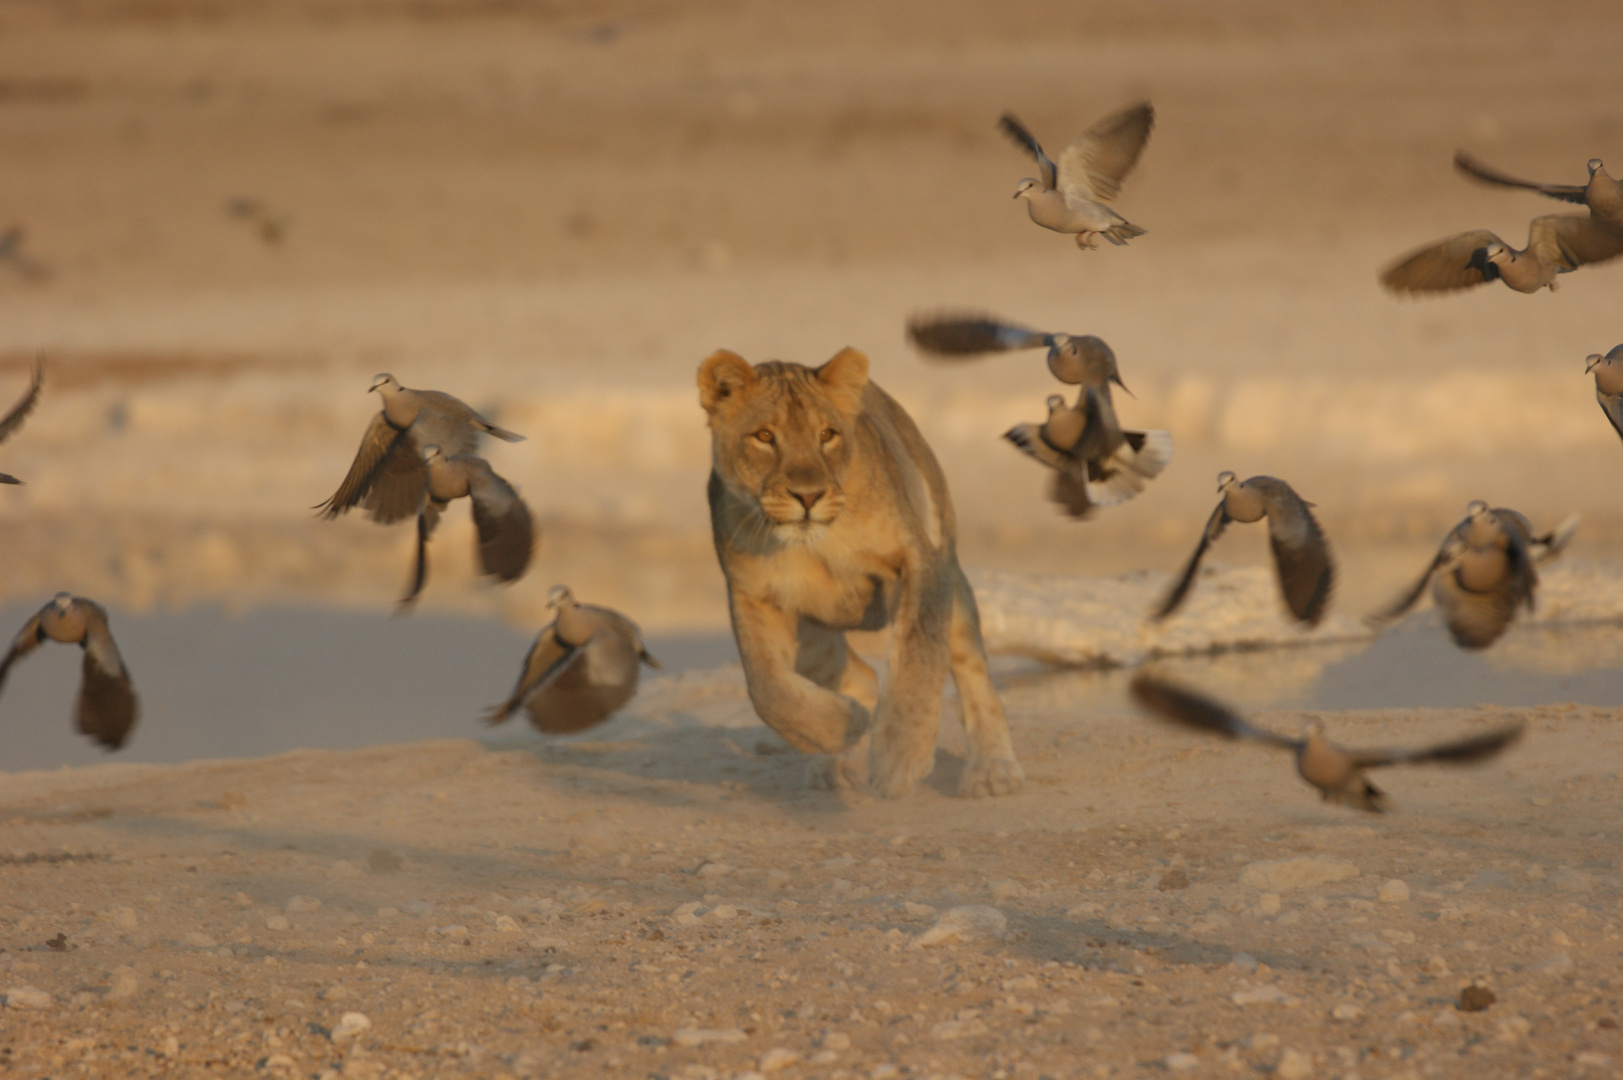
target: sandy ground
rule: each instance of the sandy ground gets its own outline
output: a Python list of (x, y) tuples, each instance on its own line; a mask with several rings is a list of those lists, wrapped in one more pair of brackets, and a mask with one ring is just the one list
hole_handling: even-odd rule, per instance
[[(1494, 286), (1448, 300), (1398, 303), (1374, 285), (1380, 265), (1424, 241), (1484, 226), (1519, 244), (1529, 218), (1559, 205), (1464, 183), (1447, 166), (1457, 145), (1534, 178), (1575, 181), (1591, 155), (1623, 163), (1623, 23), (1610, 3), (1088, 4), (364, 1), (92, 0), (70, 6), (0, 3), (0, 225), (21, 224), (25, 259), (0, 258), (0, 401), (19, 391), (36, 353), (52, 361), (46, 399), (0, 459), (29, 486), (0, 493), (1, 602), (20, 603), (67, 585), (120, 609), (316, 602), (385, 612), (406, 579), (409, 537), (359, 521), (314, 522), (375, 405), (363, 391), (376, 370), (455, 393), (531, 438), (490, 455), (535, 505), (545, 545), (533, 574), (509, 591), (474, 584), (464, 514), (443, 526), (425, 606), (497, 615), (530, 629), (554, 580), (666, 631), (715, 629), (726, 617), (701, 496), (709, 449), (691, 378), (712, 348), (812, 362), (854, 343), (931, 438), (954, 486), (966, 562), (981, 571), (1098, 575), (1177, 566), (1210, 508), (1218, 469), (1282, 474), (1318, 505), (1343, 567), (1337, 613), (1351, 620), (1416, 572), (1470, 497), (1518, 506), (1543, 525), (1582, 510), (1574, 588), (1617, 579), (1623, 458), (1580, 369), (1619, 340), (1617, 267), (1587, 269), (1535, 298)], [(1617, 712), (1557, 705), (1514, 711), (1531, 725), (1526, 745), (1482, 771), (1391, 774), (1396, 812), (1378, 820), (1319, 804), (1279, 759), (1182, 737), (1097, 703), (1078, 710), (1061, 680), (1002, 680), (1029, 790), (989, 804), (951, 799), (959, 736), (949, 729), (935, 776), (901, 803), (847, 802), (803, 789), (804, 764), (754, 722), (735, 671), (651, 682), (630, 713), (581, 742), (455, 742), (176, 766), (117, 766), (0, 777), (0, 1072), (22, 1076), (225, 1075), (805, 1077), (1271, 1074), (1280, 1077), (1607, 1076), (1619, 1069)], [(1051, 385), (1035, 359), (927, 366), (901, 340), (907, 312), (968, 306), (1110, 340), (1136, 397), (1119, 402), (1128, 423), (1174, 430), (1175, 463), (1144, 497), (1079, 527), (1041, 500), (1042, 477), (996, 435), (1038, 415)], [(1086, 121), (1145, 95), (1160, 121), (1120, 209), (1151, 232), (1126, 249), (1085, 253), (1031, 225), (1008, 195), (1028, 167), (991, 124), (1011, 108), (1056, 149)], [(1506, 710), (1328, 714), (1348, 742), (1408, 741), (1500, 721)], [(984, 937), (923, 944), (950, 910), (981, 905)], [(1218, 554), (1246, 571), (1266, 556), (1259, 530), (1235, 531)], [(1058, 630), (1073, 658), (1102, 647), (1074, 617)], [(1478, 980), (1497, 996), (1485, 1011), (1455, 1007)], [(1028, 622), (1005, 627), (1020, 652), (1041, 653)], [(1096, 633), (1143, 645), (1115, 611)]]

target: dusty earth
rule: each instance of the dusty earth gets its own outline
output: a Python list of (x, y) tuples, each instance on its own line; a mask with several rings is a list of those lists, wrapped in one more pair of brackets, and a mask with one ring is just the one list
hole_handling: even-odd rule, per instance
[[(1623, 24), (1612, 3), (1018, 3), (527, 3), (520, 0), (86, 0), (70, 5), (0, 3), (0, 225), (26, 229), (0, 259), (0, 400), (11, 400), (36, 353), (51, 360), (47, 397), (0, 461), (30, 483), (0, 497), (1, 601), (17, 604), (71, 586), (114, 609), (313, 602), (386, 612), (406, 577), (407, 533), (308, 515), (338, 481), (374, 404), (363, 391), (374, 371), (453, 391), (531, 439), (490, 453), (536, 507), (545, 545), (534, 573), (505, 593), (473, 585), (465, 518), (446, 522), (425, 602), (533, 625), (554, 580), (666, 631), (715, 629), (726, 617), (701, 495), (708, 450), (691, 374), (712, 348), (813, 362), (857, 344), (938, 449), (957, 499), (966, 562), (979, 571), (1089, 575), (1176, 567), (1210, 508), (1218, 469), (1283, 474), (1318, 505), (1343, 567), (1337, 614), (1353, 619), (1415, 572), (1470, 497), (1517, 505), (1542, 525), (1581, 509), (1577, 590), (1618, 572), (1620, 454), (1581, 365), (1618, 342), (1619, 268), (1589, 268), (1535, 298), (1493, 286), (1443, 301), (1397, 303), (1374, 285), (1381, 264), (1424, 241), (1484, 226), (1519, 244), (1528, 219), (1560, 205), (1463, 183), (1447, 166), (1456, 145), (1537, 179), (1576, 180), (1592, 155), (1623, 163)], [(960, 741), (950, 722), (936, 775), (911, 799), (848, 802), (804, 789), (805, 764), (754, 722), (735, 670), (652, 680), (629, 713), (580, 742), (449, 742), (238, 761), (0, 774), (0, 1073), (32, 1077), (128, 1075), (785, 1077), (1207, 1075), (1407, 1077), (1616, 1075), (1620, 1064), (1618, 711), (1557, 705), (1524, 710), (1526, 743), (1482, 770), (1388, 774), (1396, 811), (1377, 819), (1322, 805), (1271, 755), (1171, 733), (1109, 704), (1077, 708), (1065, 682), (1006, 669), (1000, 681), (1030, 785), (1021, 796), (973, 804), (950, 797)], [(1051, 385), (1034, 361), (927, 367), (901, 341), (907, 312), (960, 305), (1107, 338), (1122, 358), (1128, 423), (1172, 428), (1178, 456), (1148, 494), (1082, 527), (1060, 520), (1041, 498), (1042, 478), (996, 435), (1038, 415)], [(1084, 122), (1140, 95), (1157, 104), (1158, 128), (1119, 205), (1151, 232), (1125, 249), (1085, 253), (1031, 225), (1008, 195), (1028, 167), (992, 127), (1007, 107), (1056, 148)], [(1327, 714), (1347, 742), (1404, 742), (1503, 721), (1506, 709)], [(1256, 564), (1266, 547), (1255, 529), (1225, 540), (1221, 559)], [(1063, 652), (1089, 654), (1073, 616)]]

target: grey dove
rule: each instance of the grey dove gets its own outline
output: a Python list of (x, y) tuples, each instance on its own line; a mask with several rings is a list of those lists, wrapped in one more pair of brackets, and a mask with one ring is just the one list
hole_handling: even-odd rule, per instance
[(1623, 227), (1623, 184), (1609, 175), (1600, 159), (1591, 159), (1587, 164), (1589, 179), (1585, 185), (1550, 184), (1528, 181), (1513, 177), (1478, 161), (1463, 151), (1457, 151), (1454, 160), (1455, 167), (1473, 178), (1492, 184), (1535, 191), (1550, 197), (1587, 206), (1592, 218), (1616, 227)]
[(0, 688), (13, 664), (47, 640), (78, 645), (83, 649), (82, 677), (75, 708), (76, 729), (112, 751), (122, 747), (138, 718), (138, 703), (129, 675), (111, 635), (106, 611), (93, 601), (61, 591), (23, 626), (0, 665)]
[[(37, 405), (40, 395), (43, 381), (44, 361), (41, 359), (36, 361), (32, 371), (29, 387), (18, 401), (0, 420), (0, 444), (21, 428), (26, 418)], [(10, 474), (0, 473), (0, 484), (20, 485), (24, 482)]]
[(1466, 517), (1445, 538), (1433, 560), (1413, 586), (1389, 606), (1365, 620), (1376, 628), (1401, 616), (1417, 603), (1430, 583), (1434, 599), (1456, 644), (1463, 648), (1485, 649), (1506, 631), (1520, 608), (1533, 609), (1538, 580), (1536, 564), (1556, 557), (1571, 539), (1579, 520), (1574, 514), (1549, 533), (1535, 536), (1527, 517), (1509, 508), (1490, 508), (1485, 501), (1475, 500), (1468, 504)]
[(1311, 511), (1312, 504), (1302, 499), (1286, 482), (1269, 476), (1257, 476), (1240, 483), (1234, 473), (1226, 470), (1218, 475), (1218, 492), (1222, 497), (1210, 516), (1196, 548), (1170, 592), (1151, 617), (1159, 622), (1174, 613), (1187, 597), (1208, 547), (1219, 538), (1230, 522), (1252, 523), (1267, 517), (1270, 543), (1282, 595), (1294, 618), (1312, 627), (1318, 624), (1325, 613), (1334, 585), (1334, 565), (1327, 539)]
[(548, 608), (555, 614), (552, 622), (542, 629), (530, 650), (511, 697), (488, 712), (486, 722), (492, 725), (503, 723), (517, 708), (525, 707), (536, 730), (549, 734), (566, 734), (581, 731), (601, 723), (627, 703), (636, 693), (641, 663), (659, 669), (659, 663), (647, 652), (638, 626), (623, 615), (608, 608), (578, 603), (568, 587), (556, 584), (548, 593)]
[(1253, 725), (1225, 705), (1145, 671), (1138, 671), (1130, 682), (1130, 692), (1138, 704), (1150, 713), (1167, 720), (1234, 739), (1248, 739), (1292, 751), (1299, 775), (1321, 793), (1322, 799), (1372, 812), (1385, 811), (1385, 794), (1366, 777), (1365, 770), (1389, 765), (1426, 763), (1463, 764), (1485, 761), (1501, 752), (1522, 737), (1523, 724), (1506, 725), (1486, 733), (1419, 748), (1354, 750), (1340, 747), (1326, 739), (1321, 722), (1313, 720), (1299, 737), (1291, 738)]
[(1568, 215), (1546, 215), (1531, 220), (1527, 248), (1517, 251), (1490, 230), (1477, 230), (1454, 236), (1411, 252), (1382, 271), (1381, 283), (1391, 291), (1402, 293), (1427, 293), (1457, 291), (1498, 279), (1517, 292), (1532, 293), (1546, 287), (1554, 291), (1558, 285), (1557, 277), (1585, 265), (1609, 261), (1623, 253), (1623, 229), (1595, 219)]
[(427, 476), (417, 521), (417, 543), (412, 586), (400, 604), (406, 609), (415, 602), (427, 579), (427, 545), (443, 511), (456, 499), (469, 498), (477, 533), (477, 550), (483, 573), (507, 584), (520, 579), (529, 565), (534, 547), (534, 531), (529, 507), (506, 480), (495, 473), (483, 458), (467, 453), (446, 458), (441, 448), (431, 444), (422, 451)]
[(1110, 383), (1125, 388), (1113, 350), (1099, 337), (1037, 331), (981, 314), (938, 314), (911, 318), (907, 334), (918, 348), (941, 357), (970, 358), (1000, 351), (1046, 347), (1048, 369), (1061, 382), (1082, 387), (1075, 406), (1067, 407), (1059, 396), (1049, 397), (1049, 419), (1041, 424), (1018, 424), (1003, 436), (1029, 455), (1056, 470), (1050, 497), (1074, 517), (1087, 517), (1095, 506), (1114, 506), (1139, 494), (1170, 463), (1173, 447), (1170, 432), (1123, 430), (1114, 409)]
[(376, 522), (387, 524), (418, 515), (427, 477), (422, 448), (436, 444), (449, 456), (475, 453), (481, 432), (514, 443), (525, 437), (494, 426), (460, 400), (443, 392), (403, 388), (390, 373), (376, 375), (370, 388), (382, 397), (382, 408), (369, 425), (350, 468), (334, 495), (316, 507), (329, 520), (360, 504)]
[(1623, 343), (1604, 354), (1591, 354), (1586, 359), (1586, 373), (1593, 373), (1597, 400), (1607, 418), (1619, 435), (1623, 438)]
[(1029, 216), (1036, 224), (1061, 233), (1074, 234), (1077, 245), (1085, 249), (1095, 248), (1100, 235), (1117, 247), (1146, 232), (1105, 205), (1119, 193), (1121, 182), (1136, 163), (1154, 124), (1154, 109), (1147, 101), (1125, 108), (1102, 119), (1077, 136), (1061, 154), (1057, 163), (1049, 158), (1031, 132), (1009, 112), (1002, 115), (997, 126), (1034, 157), (1039, 167), (1039, 178), (1021, 179), (1013, 197), (1026, 199)]

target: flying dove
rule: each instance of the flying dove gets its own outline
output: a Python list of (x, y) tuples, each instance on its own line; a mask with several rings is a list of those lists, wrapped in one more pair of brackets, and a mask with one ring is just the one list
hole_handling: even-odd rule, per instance
[(508, 583), (518, 580), (529, 566), (534, 544), (532, 518), (529, 508), (507, 481), (495, 473), (484, 459), (468, 453), (447, 458), (438, 445), (425, 446), (422, 456), (426, 469), (426, 482), (417, 519), (418, 542), (411, 589), (400, 605), (408, 609), (416, 600), (427, 578), (427, 545), (441, 514), (453, 499), (469, 497), (478, 537), (478, 552), (483, 573)]
[(1319, 790), (1324, 800), (1372, 812), (1384, 812), (1384, 794), (1366, 777), (1364, 770), (1388, 765), (1425, 763), (1464, 764), (1490, 759), (1519, 739), (1525, 729), (1518, 722), (1481, 735), (1414, 749), (1351, 750), (1339, 747), (1325, 739), (1321, 723), (1314, 719), (1299, 738), (1291, 738), (1254, 726), (1223, 704), (1141, 670), (1131, 679), (1130, 692), (1140, 707), (1164, 719), (1234, 739), (1246, 738), (1293, 751), (1300, 777)]
[(657, 669), (661, 665), (647, 652), (638, 626), (612, 609), (577, 603), (568, 587), (556, 584), (548, 593), (548, 608), (555, 613), (553, 622), (543, 628), (529, 651), (517, 684), (508, 700), (487, 712), (486, 723), (499, 725), (521, 706), (528, 710), (533, 727), (546, 734), (566, 734), (582, 731), (603, 721), (627, 703), (636, 692), (641, 662)]
[(1587, 206), (1592, 218), (1616, 227), (1623, 227), (1623, 184), (1609, 175), (1600, 159), (1591, 159), (1587, 164), (1590, 179), (1583, 185), (1545, 184), (1512, 177), (1478, 161), (1462, 151), (1457, 151), (1454, 160), (1456, 168), (1474, 178), (1487, 183), (1536, 191), (1553, 198)]
[(1401, 616), (1417, 603), (1430, 582), (1434, 598), (1457, 645), (1465, 648), (1484, 649), (1505, 632), (1520, 606), (1532, 611), (1538, 579), (1535, 564), (1556, 557), (1571, 539), (1579, 520), (1574, 514), (1549, 533), (1536, 537), (1526, 516), (1506, 508), (1490, 508), (1486, 502), (1476, 499), (1467, 506), (1467, 516), (1445, 538), (1433, 560), (1415, 584), (1387, 608), (1370, 616), (1366, 621), (1376, 628)]
[(1003, 436), (1031, 457), (1056, 470), (1049, 497), (1075, 519), (1089, 517), (1094, 507), (1114, 506), (1134, 497), (1168, 465), (1173, 451), (1170, 433), (1161, 430), (1141, 431), (1123, 430), (1118, 424), (1108, 386), (1101, 380), (1098, 386), (1085, 385), (1075, 406), (1067, 406), (1060, 394), (1048, 397), (1049, 418), (1043, 424), (1018, 424)]
[(1623, 343), (1604, 354), (1592, 354), (1587, 357), (1585, 371), (1594, 375), (1597, 401), (1615, 430), (1623, 437), (1623, 379)]
[(1334, 566), (1328, 543), (1308, 504), (1285, 481), (1260, 475), (1239, 483), (1235, 473), (1226, 470), (1218, 475), (1218, 492), (1223, 496), (1208, 521), (1196, 548), (1171, 591), (1151, 617), (1158, 622), (1177, 610), (1189, 593), (1201, 561), (1211, 543), (1218, 539), (1230, 522), (1251, 523), (1266, 517), (1275, 565), (1283, 597), (1295, 619), (1315, 627), (1325, 614), (1334, 584)]
[(436, 444), (449, 456), (474, 453), (481, 432), (513, 443), (525, 438), (490, 424), (459, 399), (441, 392), (403, 388), (390, 373), (376, 375), (369, 390), (379, 392), (384, 406), (368, 426), (350, 469), (334, 495), (316, 507), (329, 521), (359, 504), (369, 511), (374, 521), (387, 524), (417, 515), (428, 478), (422, 448)]
[(0, 688), (14, 662), (31, 652), (47, 639), (68, 644), (78, 644), (83, 650), (82, 679), (75, 710), (77, 730), (112, 751), (121, 748), (137, 720), (138, 704), (130, 678), (109, 631), (107, 611), (93, 601), (61, 591), (23, 626), (0, 666)]
[(1147, 230), (1130, 223), (1105, 205), (1118, 194), (1122, 179), (1133, 169), (1154, 124), (1154, 109), (1147, 101), (1114, 112), (1087, 129), (1068, 145), (1055, 164), (1027, 128), (1010, 113), (1003, 113), (997, 126), (1037, 160), (1041, 179), (1021, 179), (1014, 197), (1026, 199), (1030, 218), (1040, 226), (1062, 233), (1074, 234), (1079, 248), (1096, 248), (1099, 235), (1118, 247)]
[(1083, 385), (1090, 371), (1109, 370), (1109, 380), (1126, 389), (1117, 371), (1115, 354), (1102, 339), (1092, 335), (1075, 335), (1034, 330), (979, 313), (944, 313), (915, 316), (908, 321), (907, 335), (917, 348), (939, 357), (954, 359), (972, 359), (996, 352), (1046, 347), (1048, 369), (1060, 382), (1074, 386)]
[(1464, 233), (1411, 252), (1382, 272), (1381, 281), (1391, 291), (1403, 293), (1456, 291), (1497, 279), (1518, 292), (1533, 293), (1546, 286), (1553, 291), (1558, 287), (1557, 276), (1588, 264), (1608, 261), (1623, 253), (1623, 229), (1592, 218), (1565, 215), (1546, 215), (1531, 220), (1527, 248), (1518, 252), (1488, 229)]
[[(25, 420), (38, 403), (43, 380), (44, 362), (42, 358), (36, 362), (32, 371), (29, 388), (24, 395), (0, 421), (0, 444), (21, 428)], [(8, 474), (0, 473), (0, 484), (20, 485), (24, 482)]]

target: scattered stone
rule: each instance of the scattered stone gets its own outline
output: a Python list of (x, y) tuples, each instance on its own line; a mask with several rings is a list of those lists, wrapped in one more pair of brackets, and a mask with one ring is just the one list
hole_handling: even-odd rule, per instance
[(294, 895), (288, 899), (284, 905), (284, 910), (290, 913), (308, 913), (319, 909), (323, 903), (319, 900), (308, 896)]
[(352, 1039), (371, 1028), (372, 1024), (367, 1016), (358, 1012), (345, 1012), (341, 1017), (338, 1023), (331, 1029), (330, 1038), (335, 1044)]
[(1328, 856), (1303, 856), (1294, 858), (1253, 862), (1243, 866), (1240, 876), (1241, 883), (1249, 887), (1272, 892), (1303, 888), (1358, 877), (1359, 873), (1357, 866), (1349, 861)]
[(432, 912), (433, 906), (430, 902), (420, 899), (414, 899), (407, 902), (403, 909), (406, 914), (416, 917), (425, 917)]
[(1568, 868), (1556, 870), (1548, 875), (1548, 884), (1561, 891), (1576, 892), (1587, 892), (1593, 890), (1595, 886), (1594, 875), (1586, 871)]
[(8, 989), (5, 993), (5, 1004), (8, 1009), (46, 1009), (51, 1007), (52, 999), (50, 994), (30, 985), (23, 985)]
[(1313, 1063), (1310, 1056), (1291, 1048), (1286, 1048), (1282, 1053), (1274, 1074), (1279, 1080), (1306, 1080), (1312, 1076), (1314, 1071)]
[(1450, 974), (1446, 960), (1440, 955), (1433, 954), (1422, 964), (1422, 970), (1428, 974), (1438, 976)]
[(514, 918), (508, 915), (499, 915), (495, 921), (495, 928), (498, 933), (522, 933), (523, 929)]
[(1266, 892), (1259, 897), (1255, 910), (1258, 915), (1266, 917), (1278, 914), (1281, 908), (1281, 898), (1277, 892)]
[(367, 867), (373, 875), (382, 875), (394, 873), (400, 871), (403, 866), (403, 860), (397, 855), (385, 849), (378, 848), (370, 852), (367, 858)]
[(1160, 891), (1170, 891), (1186, 889), (1191, 884), (1187, 873), (1182, 868), (1172, 868), (1163, 874), (1156, 887)]
[(1003, 879), (989, 884), (988, 889), (994, 902), (1000, 903), (1028, 895), (1029, 891), (1023, 884), (1012, 879)]
[(401, 913), (399, 909), (393, 906), (384, 906), (377, 909), (377, 914), (380, 919), (387, 919), (399, 916)]
[(337, 860), (329, 866), (325, 875), (332, 880), (348, 879), (361, 876), (362, 872), (360, 868), (347, 860)]
[(283, 915), (278, 914), (270, 916), (266, 920), (265, 925), (268, 930), (275, 931), (284, 931), (290, 928), (290, 921)]
[(63, 952), (68, 951), (69, 947), (68, 939), (64, 933), (58, 932), (55, 936), (45, 942), (46, 947), (52, 951)]
[(114, 1002), (126, 1001), (132, 999), (139, 993), (141, 986), (140, 980), (134, 969), (128, 966), (121, 966), (114, 969), (109, 979), (110, 987), (103, 1000)]
[(1278, 1004), (1286, 1001), (1286, 996), (1278, 987), (1271, 984), (1265, 984), (1260, 986), (1237, 991), (1231, 995), (1232, 1003), (1239, 1005), (1264, 1004)]
[(1001, 940), (1007, 933), (1007, 920), (1003, 913), (996, 908), (980, 905), (968, 905), (950, 909), (941, 915), (934, 925), (924, 931), (913, 940), (910, 947), (921, 948), (940, 944), (967, 943), (984, 940)]
[(1200, 1066), (1200, 1059), (1191, 1053), (1183, 1052), (1176, 1052), (1164, 1058), (1164, 1063), (1169, 1070), (1176, 1072), (1181, 1072), (1195, 1069)]
[(1538, 965), (1537, 970), (1543, 974), (1557, 976), (1565, 976), (1571, 974), (1575, 968), (1575, 963), (1566, 952), (1557, 952), (1547, 958)]
[(745, 1041), (747, 1035), (741, 1030), (736, 1028), (722, 1029), (709, 1029), (683, 1028), (675, 1031), (670, 1039), (672, 1044), (683, 1047), (696, 1047), (711, 1043), (733, 1044)]
[(721, 862), (715, 862), (707, 861), (698, 866), (695, 871), (696, 877), (707, 878), (725, 876), (733, 873), (734, 869), (731, 865)]
[(713, 920), (729, 920), (737, 917), (738, 909), (732, 905), (719, 905), (708, 912), (708, 917)]
[(851, 1045), (851, 1041), (848, 1035), (838, 1031), (825, 1033), (819, 1041), (818, 1045), (823, 1049), (837, 1051), (849, 1049)]
[(245, 908), (253, 906), (254, 901), (245, 892), (239, 891), (233, 895), (233, 901), (237, 906)]
[(1613, 1059), (1607, 1055), (1596, 1051), (1584, 1051), (1577, 1054), (1574, 1059), (1574, 1063), (1583, 1068), (1610, 1070), (1613, 1065)]
[(934, 917), (937, 913), (937, 909), (930, 905), (911, 901), (906, 901), (901, 905), (903, 914), (911, 918), (920, 919)]
[(988, 1028), (978, 1019), (971, 1018), (964, 1020), (950, 1020), (937, 1023), (930, 1030), (931, 1038), (938, 1041), (947, 1041), (987, 1034)]
[(1249, 953), (1239, 952), (1231, 956), (1230, 965), (1242, 971), (1249, 972), (1255, 971), (1259, 965), (1259, 961)]
[(1381, 886), (1377, 893), (1377, 900), (1384, 903), (1400, 903), (1408, 901), (1411, 897), (1411, 892), (1408, 884), (1399, 879), (1390, 879)]
[(187, 934), (184, 939), (184, 944), (191, 947), (200, 948), (213, 948), (217, 947), (217, 942), (206, 934), (194, 931)]
[(1331, 1019), (1342, 1022), (1351, 1022), (1363, 1018), (1364, 1010), (1353, 1002), (1342, 1002), (1335, 1006), (1330, 1013)]
[(110, 915), (110, 920), (116, 928), (124, 930), (132, 930), (138, 928), (139, 922), (136, 912), (130, 907), (119, 907), (113, 909)]
[(431, 932), (440, 936), (447, 937), (462, 937), (468, 935), (468, 927), (462, 924), (448, 924), (440, 927), (433, 928)]
[(765, 1052), (760, 1058), (758, 1067), (760, 1072), (764, 1074), (774, 1072), (794, 1064), (799, 1061), (801, 1056), (798, 1051), (782, 1047), (774, 1047)]

